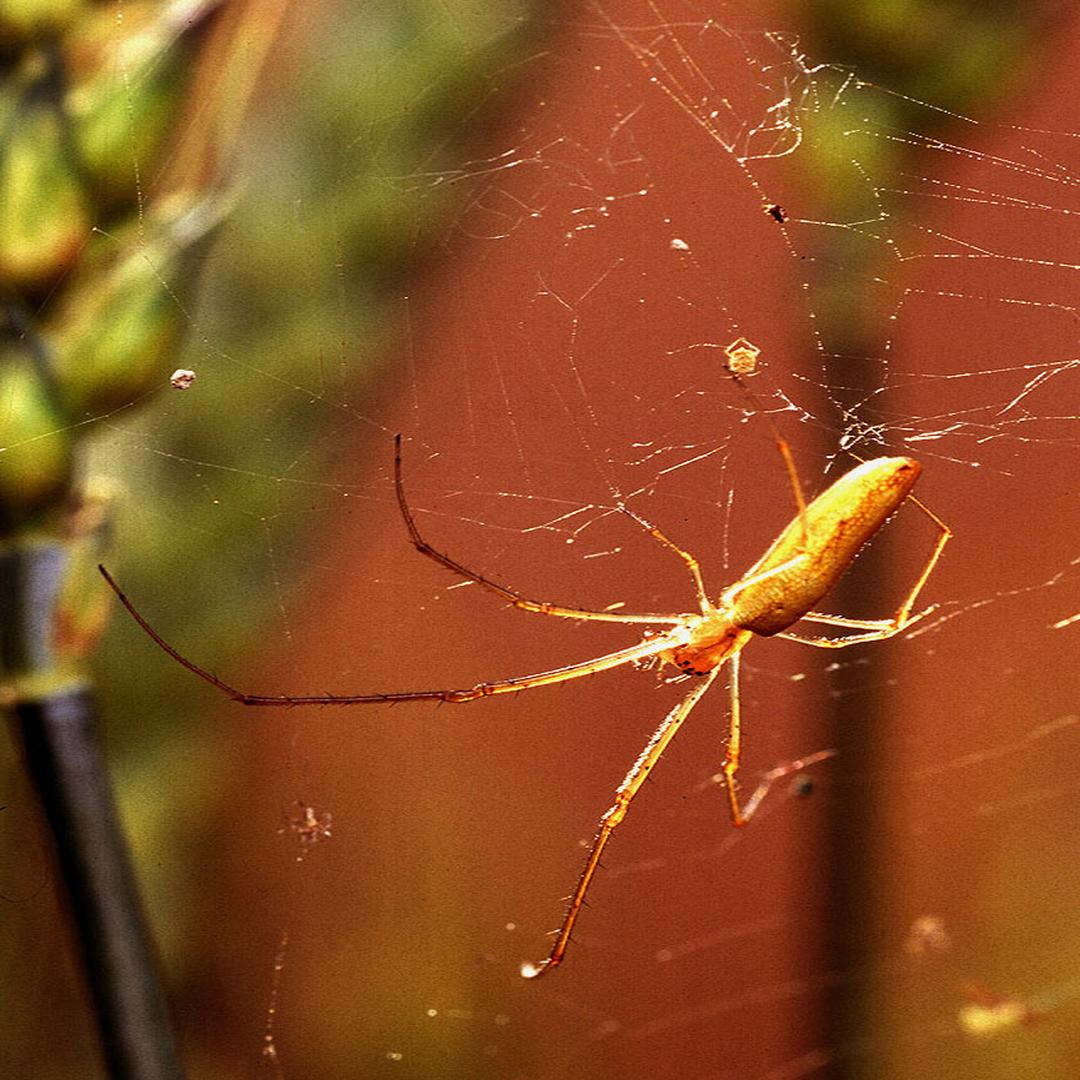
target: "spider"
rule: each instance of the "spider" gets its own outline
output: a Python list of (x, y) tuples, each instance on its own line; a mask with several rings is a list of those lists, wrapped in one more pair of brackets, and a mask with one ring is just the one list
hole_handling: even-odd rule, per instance
[[(176, 662), (235, 701), (248, 706), (355, 705), (427, 700), (462, 703), (588, 676), (617, 667), (649, 661), (668, 663), (694, 681), (690, 690), (660, 723), (616, 790), (615, 799), (603, 816), (550, 952), (542, 962), (522, 964), (521, 974), (532, 979), (561, 964), (603, 851), (634, 798), (687, 717), (714, 682), (725, 663), (729, 666), (729, 733), (722, 773), (732, 820), (735, 826), (746, 826), (775, 782), (831, 755), (827, 750), (786, 764), (767, 772), (749, 798), (741, 804), (736, 780), (741, 754), (739, 667), (741, 650), (756, 636), (783, 638), (822, 648), (839, 648), (893, 637), (929, 613), (932, 607), (912, 616), (912, 609), (952, 533), (946, 523), (913, 496), (909, 497), (938, 527), (937, 541), (912, 588), (891, 618), (867, 620), (817, 613), (812, 610), (839, 579), (860, 550), (909, 495), (922, 467), (910, 457), (879, 457), (859, 464), (806, 504), (788, 445), (777, 436), (795, 496), (798, 511), (763, 556), (713, 602), (707, 593), (698, 561), (645, 519), (621, 505), (618, 509), (685, 564), (696, 592), (698, 610), (690, 613), (642, 614), (588, 610), (532, 600), (472, 570), (429, 545), (419, 531), (405, 495), (400, 434), (395, 439), (395, 491), (400, 512), (414, 547), (422, 554), (523, 611), (572, 620), (612, 622), (646, 627), (641, 641), (626, 648), (564, 667), (458, 689), (346, 695), (264, 695), (239, 690), (180, 653), (153, 628), (102, 565), (99, 571), (141, 629)], [(787, 632), (799, 620), (860, 631), (843, 637), (802, 636)]]

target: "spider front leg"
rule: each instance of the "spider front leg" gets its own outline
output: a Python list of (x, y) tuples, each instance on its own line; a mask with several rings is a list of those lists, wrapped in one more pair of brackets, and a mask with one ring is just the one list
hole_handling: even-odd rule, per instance
[(583, 677), (647, 659), (683, 642), (685, 635), (677, 627), (645, 639), (636, 645), (586, 661), (528, 675), (477, 684), (473, 687), (447, 690), (423, 690), (356, 695), (352, 694), (276, 695), (251, 693), (233, 686), (184, 655), (161, 635), (140, 612), (122, 590), (102, 564), (97, 568), (121, 603), (139, 626), (161, 650), (190, 672), (239, 703), (249, 706), (286, 707), (301, 705), (331, 705), (340, 707), (363, 704), (386, 704), (409, 701), (440, 701), (450, 703), (464, 703), (500, 694), (514, 693)]
[(719, 671), (718, 666), (698, 681), (690, 692), (667, 716), (657, 729), (616, 791), (615, 801), (600, 819), (599, 830), (593, 842), (552, 949), (547, 958), (538, 964), (529, 962), (522, 965), (521, 974), (527, 978), (535, 978), (555, 968), (562, 962), (587, 892), (599, 865), (602, 853), (615, 828), (622, 822), (633, 799), (689, 714), (714, 681)]
[(557, 617), (586, 621), (599, 621), (638, 624), (676, 625), (680, 620), (679, 616), (598, 611), (557, 605), (531, 599), (472, 570), (431, 546), (421, 534), (407, 501), (403, 480), (402, 436), (398, 433), (395, 437), (394, 477), (396, 499), (412, 543), (418, 552), (442, 566), (501, 598), (520, 610)]

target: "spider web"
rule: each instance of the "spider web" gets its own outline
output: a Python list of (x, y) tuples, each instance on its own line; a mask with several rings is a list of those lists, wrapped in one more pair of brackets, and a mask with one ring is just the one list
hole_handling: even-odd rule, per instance
[[(699, 706), (615, 836), (563, 971), (532, 985), (517, 976), (520, 961), (540, 958), (612, 789), (684, 687), (632, 669), (477, 705), (240, 715), (155, 655), (146, 640), (118, 630), (118, 665), (160, 666), (162, 683), (116, 689), (118, 714), (169, 688), (195, 720), (169, 726), (152, 751), (134, 730), (121, 737), (143, 757), (125, 797), (152, 874), (150, 903), (176, 983), (179, 1022), (204, 1075), (419, 1077), (793, 1077), (822, 1075), (1065, 1076), (1079, 1008), (1071, 955), (1080, 935), (1068, 868), (1077, 833), (1078, 429), (1076, 35), (1041, 43), (1037, 68), (1000, 71), (997, 112), (986, 119), (870, 81), (757, 5), (615, 1), (556, 13), (501, 51), (488, 47), (526, 22), (481, 28), (455, 7), (436, 20), (449, 36), (482, 33), (483, 93), (448, 119), (426, 162), (398, 163), (384, 122), (360, 107), (383, 68), (358, 78), (343, 19), (358, 20), (372, 58), (411, 55), (386, 11), (329, 14), (330, 30), (295, 26), (293, 71), (335, 83), (337, 107), (317, 143), (257, 140), (253, 170), (268, 182), (245, 198), (223, 243), (186, 361), (199, 381), (140, 415), (107, 419), (95, 468), (125, 477), (123, 578), (142, 608), (185, 653), (253, 691), (342, 693), (458, 686), (566, 664), (633, 643), (633, 632), (515, 613), (413, 553), (392, 493), (392, 433), (404, 433), (406, 485), (421, 529), (436, 548), (531, 597), (602, 610), (688, 611), (695, 601), (684, 567), (615, 511), (623, 501), (700, 558), (711, 594), (738, 578), (795, 512), (774, 430), (790, 444), (804, 489), (813, 494), (861, 457), (910, 453), (925, 466), (918, 494), (957, 534), (923, 596), (936, 609), (904, 638), (833, 654), (781, 642), (752, 643), (744, 661), (745, 791), (766, 768), (827, 747), (841, 752), (814, 770), (811, 798), (777, 791), (748, 831), (731, 830), (716, 778), (727, 728), (719, 686)], [(923, 515), (904, 509), (869, 557), (832, 611), (866, 619), (891, 615), (935, 539)], [(378, 331), (382, 365), (367, 360), (373, 293), (363, 260), (387, 254), (343, 209), (363, 166), (375, 206), (394, 205), (416, 225), (406, 256), (427, 267), (420, 281), (382, 271), (392, 316)], [(837, 898), (838, 832), (852, 807), (871, 808), (860, 902)], [(847, 755), (829, 717), (867, 690), (871, 752)], [(741, 337), (760, 350), (749, 401), (724, 373), (724, 348)], [(316, 312), (272, 349), (249, 324), (285, 325), (292, 297)], [(433, 70), (397, 108), (419, 116), (447, 79)], [(296, 805), (334, 827), (315, 847), (293, 822)], [(862, 1015), (841, 1026), (833, 1006), (858, 990)], [(853, 909), (860, 921), (854, 946), (836, 948)], [(226, 651), (243, 628), (254, 646), (248, 659)]]

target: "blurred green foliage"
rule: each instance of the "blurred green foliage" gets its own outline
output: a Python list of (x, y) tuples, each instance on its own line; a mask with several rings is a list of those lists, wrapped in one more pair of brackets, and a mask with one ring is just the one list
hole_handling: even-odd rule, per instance
[[(1056, 0), (1020, 5), (993, 2), (975, 5), (965, 0), (876, 0), (872, 3), (853, 3), (849, 0), (793, 0), (790, 6), (804, 28), (803, 44), (817, 61), (836, 66), (832, 73), (818, 72), (823, 100), (854, 76), (883, 89), (885, 93), (845, 95), (847, 107), (823, 108), (806, 114), (805, 167), (828, 203), (821, 213), (837, 221), (872, 220), (884, 214), (879, 227), (893, 232), (904, 225), (888, 200), (889, 180), (927, 139), (972, 112), (983, 115), (1025, 80), (1042, 42), (1060, 14)], [(815, 303), (823, 332), (837, 353), (867, 354), (881, 326), (881, 313), (866, 286), (880, 270), (866, 263), (881, 258), (881, 251), (854, 233), (835, 232), (828, 237), (818, 265), (835, 269), (820, 272)], [(837, 372), (836, 384), (861, 388), (865, 376), (851, 370)], [(895, 138), (880, 138), (882, 131), (895, 133)]]
[[(304, 475), (320, 475), (341, 451), (336, 440), (321, 437), (348, 416), (352, 403), (378, 398), (383, 380), (397, 375), (388, 343), (397, 326), (388, 319), (406, 278), (423, 268), (464, 191), (433, 178), (459, 164), (484, 124), (498, 124), (505, 103), (493, 90), (492, 77), (538, 38), (522, 3), (415, 2), (312, 6), (287, 23), (251, 119), (232, 210), (208, 264), (197, 303), (186, 308), (187, 345), (176, 362), (199, 376), (191, 395), (212, 394), (211, 404), (197, 409), (197, 424), (178, 394), (123, 422), (123, 431), (101, 437), (94, 447), (93, 470), (117, 477), (129, 492), (167, 492), (166, 505), (120, 508), (118, 572), (133, 595), (154, 595), (154, 609), (167, 612), (168, 626), (224, 666), (265, 621), (280, 598), (266, 590), (267, 568), (246, 547), (252, 525), (273, 501), (275, 558), (286, 565), (309, 539), (305, 509), (313, 495), (304, 485), (286, 483), (292, 463), (304, 461)], [(153, 664), (139, 681), (124, 680), (123, 649), (103, 654), (100, 675), (111, 686), (110, 707), (118, 718), (146, 715), (161, 695)], [(241, 602), (206, 619), (207, 606), (220, 597), (222, 581)], [(152, 744), (143, 727), (130, 731), (131, 753), (145, 753)], [(185, 682), (172, 704), (180, 712), (199, 686)], [(304, 577), (290, 569), (283, 590), (303, 589)], [(213, 462), (211, 499), (200, 462)], [(218, 402), (243, 402), (243, 409), (215, 407)], [(177, 530), (179, 520), (193, 520), (196, 528)], [(117, 631), (125, 643), (131, 630), (126, 624)]]
[[(280, 520), (274, 539), (282, 559), (304, 543), (303, 487), (276, 483), (298, 459), (317, 465), (334, 447), (323, 435), (347, 402), (372, 393), (393, 369), (385, 352), (387, 307), (403, 280), (423, 265), (459, 191), (409, 179), (458, 163), (476, 129), (459, 118), (493, 119), (492, 78), (534, 38), (522, 2), (477, 5), (465, 0), (287, 5), (275, 50), (259, 78), (257, 106), (246, 115), (242, 153), (215, 141), (213, 118), (243, 105), (226, 99), (243, 89), (242, 53), (219, 71), (199, 70), (200, 14), (227, 14), (242, 4), (23, 0), (0, 8), (0, 304), (5, 321), (0, 352), (0, 521), (11, 544), (43, 532), (65, 536), (98, 476), (114, 481), (115, 548), (107, 558), (129, 587), (170, 612), (170, 626), (192, 626), (206, 651), (225, 663), (266, 616), (265, 565), (255, 565), (244, 545), (272, 490)], [(150, 873), (162, 849), (181, 855), (212, 811), (220, 762), (191, 761), (191, 783), (161, 799), (157, 764), (176, 746), (192, 682), (179, 685), (163, 664), (131, 665), (131, 626), (122, 623), (97, 664), (123, 805), (154, 912), (165, 916), (155, 929), (178, 977), (197, 960), (174, 949), (193, 911)], [(49, 1076), (50, 1065), (21, 1060), (18, 1048), (40, 1020), (29, 978), (31, 940), (9, 941), (0, 963), (24, 989), (25, 1009), (9, 1010), (4, 1025), (8, 1066), (21, 1075)], [(74, 555), (79, 578), (67, 592), (84, 612), (101, 604), (93, 561)], [(191, 409), (169, 384), (169, 372), (183, 366), (197, 371)], [(69, 612), (67, 638), (90, 650), (96, 637), (80, 612)], [(19, 836), (6, 836), (6, 865), (25, 861)], [(216, 463), (213, 498), (200, 477), (199, 461)], [(244, 605), (220, 606), (223, 580)], [(269, 4), (254, 8), (254, 18), (272, 18)], [(58, 1058), (56, 1075), (74, 1075)]]

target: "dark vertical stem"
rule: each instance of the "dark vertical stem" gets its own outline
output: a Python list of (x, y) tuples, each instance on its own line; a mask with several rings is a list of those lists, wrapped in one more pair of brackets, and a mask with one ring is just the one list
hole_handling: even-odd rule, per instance
[(140, 910), (135, 881), (106, 774), (97, 734), (96, 711), (92, 694), (82, 688), (15, 705), (14, 710), (24, 749), (26, 765), (50, 826), (98, 1020), (109, 1074), (117, 1080), (180, 1080), (182, 1075)]
[(0, 676), (12, 699), (11, 709), (24, 751), (25, 764), (48, 821), (99, 1026), (107, 1068), (113, 1080), (182, 1080), (183, 1076), (138, 899), (136, 883), (111, 790), (99, 738), (95, 700), (76, 673), (78, 660), (62, 653), (63, 633), (59, 631), (71, 613), (61, 611), (64, 579), (72, 570), (72, 543), (40, 538), (0, 548)]
[[(887, 642), (855, 647), (834, 670), (828, 708), (831, 737), (848, 783), (843, 784), (830, 836), (830, 915), (826, 945), (832, 969), (846, 973), (832, 988), (830, 1045), (841, 1049), (834, 1067), (837, 1079), (866, 1077), (865, 1062), (847, 1056), (843, 1049), (860, 1043), (872, 1027), (877, 1011), (879, 986), (873, 981), (875, 944), (880, 938), (880, 901), (885, 882), (882, 871), (885, 839), (884, 808), (874, 787), (857, 779), (878, 772), (895, 718), (894, 703), (888, 689), (894, 661)], [(831, 595), (832, 610), (884, 617), (888, 598), (895, 596), (890, 568), (896, 545), (895, 532), (886, 528), (860, 553), (858, 575), (845, 576)], [(876, 344), (836, 327), (834, 339), (839, 353), (830, 365), (830, 386), (844, 389), (832, 393), (840, 408), (868, 397), (875, 387), (876, 367), (848, 357), (874, 356)]]

